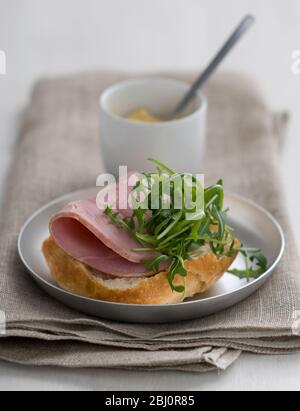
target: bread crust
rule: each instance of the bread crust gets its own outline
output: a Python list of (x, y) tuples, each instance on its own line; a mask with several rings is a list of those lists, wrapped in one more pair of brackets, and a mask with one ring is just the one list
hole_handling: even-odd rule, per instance
[[(175, 285), (185, 285), (185, 293), (180, 294), (172, 291), (169, 285), (166, 272), (162, 272), (152, 276), (131, 281), (126, 278), (121, 280), (123, 284), (120, 284), (120, 279), (113, 279), (99, 273), (94, 273), (85, 265), (79, 262), (68, 255), (50, 237), (43, 242), (42, 250), (52, 275), (59, 285), (64, 289), (73, 293), (94, 299), (113, 302), (131, 304), (151, 304), (156, 305), (180, 303), (187, 298), (192, 297), (196, 294), (206, 292), (227, 271), (235, 259), (236, 255), (232, 257), (223, 257), (217, 258), (212, 252), (207, 252), (201, 256), (185, 262), (185, 267), (188, 272), (186, 279), (178, 275), (175, 279)], [(237, 239), (237, 246), (240, 244)]]

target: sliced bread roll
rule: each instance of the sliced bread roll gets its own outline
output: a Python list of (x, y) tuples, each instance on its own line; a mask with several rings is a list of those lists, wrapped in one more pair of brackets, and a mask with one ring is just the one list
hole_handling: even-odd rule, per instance
[[(66, 254), (54, 241), (50, 236), (43, 244), (42, 250), (52, 275), (59, 285), (64, 289), (73, 293), (98, 300), (130, 304), (155, 304), (155, 305), (180, 303), (187, 298), (192, 297), (196, 294), (205, 292), (219, 279), (220, 279), (232, 264), (236, 257), (224, 257), (218, 258), (209, 250), (199, 257), (192, 260), (186, 261), (185, 266), (188, 272), (187, 278), (177, 276), (175, 280), (175, 285), (185, 285), (185, 293), (180, 294), (172, 291), (169, 285), (166, 272), (161, 272), (150, 277), (136, 278), (117, 278), (103, 274), (90, 268)], [(238, 240), (235, 245), (239, 246)]]

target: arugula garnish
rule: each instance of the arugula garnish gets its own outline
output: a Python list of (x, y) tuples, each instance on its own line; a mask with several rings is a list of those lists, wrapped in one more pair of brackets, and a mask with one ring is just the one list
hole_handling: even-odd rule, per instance
[[(182, 209), (177, 209), (174, 200), (179, 193), (183, 196), (183, 185), (178, 185), (178, 178), (183, 183), (186, 176), (185, 174), (178, 174), (157, 160), (149, 159), (157, 168), (159, 200), (159, 207), (153, 208), (151, 195), (140, 180), (133, 189), (134, 194), (145, 192), (144, 206), (133, 210), (131, 217), (124, 217), (118, 212), (114, 212), (110, 207), (106, 207), (105, 214), (110, 218), (110, 223), (128, 231), (142, 246), (133, 251), (140, 252), (150, 252), (155, 254), (154, 258), (143, 262), (147, 267), (155, 272), (161, 271), (161, 264), (169, 263), (168, 280), (172, 290), (179, 293), (185, 293), (185, 285), (177, 285), (176, 276), (184, 278), (188, 275), (185, 266), (185, 261), (194, 258), (202, 253), (203, 246), (208, 245), (213, 253), (218, 257), (226, 256), (231, 257), (240, 252), (246, 258), (246, 270), (231, 270), (230, 273), (242, 278), (258, 278), (267, 268), (267, 259), (257, 250), (251, 250), (241, 247), (237, 248), (233, 229), (226, 224), (226, 220), (228, 209), (224, 209), (224, 194), (223, 181), (219, 180), (216, 184), (205, 188), (201, 187), (196, 178), (191, 176), (193, 198), (196, 198), (197, 190), (203, 190), (204, 203), (201, 209), (190, 209), (182, 202)], [(170, 207), (166, 210), (163, 192), (163, 185), (166, 175), (170, 183), (170, 195), (168, 199)], [(145, 181), (151, 186), (153, 174), (144, 172)], [(255, 267), (250, 267), (249, 261), (254, 263)], [(192, 212), (194, 218), (190, 218)]]
[[(229, 273), (234, 275), (242, 279), (247, 279), (247, 280), (259, 278), (262, 274), (266, 272), (268, 268), (268, 263), (266, 257), (262, 254), (260, 249), (251, 249), (242, 247), (237, 250), (244, 256), (245, 260), (245, 269), (233, 269), (228, 271)], [(249, 264), (252, 263), (252, 266)]]

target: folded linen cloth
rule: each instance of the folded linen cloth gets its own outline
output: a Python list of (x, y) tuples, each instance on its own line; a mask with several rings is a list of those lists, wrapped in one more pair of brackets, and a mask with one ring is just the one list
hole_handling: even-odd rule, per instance
[[(251, 198), (271, 211), (283, 226), (287, 242), (285, 257), (273, 276), (259, 292), (233, 308), (206, 318), (175, 324), (148, 325), (136, 324), (125, 324), (92, 318), (68, 308), (48, 296), (36, 286), (26, 273), (17, 255), (16, 242), (22, 224), (37, 208), (63, 194), (95, 185), (97, 175), (103, 171), (99, 150), (99, 114), (98, 97), (106, 87), (129, 76), (121, 74), (95, 73), (64, 78), (44, 80), (36, 85), (16, 149), (14, 160), (8, 179), (0, 220), (0, 309), (6, 316), (6, 335), (0, 338), (0, 359), (29, 365), (51, 365), (69, 367), (98, 367), (140, 369), (171, 369), (203, 372), (218, 369), (224, 370), (237, 359), (242, 351), (273, 354), (290, 353), (300, 350), (300, 339), (295, 332), (295, 313), (300, 310), (300, 292), (299, 261), (284, 202), (279, 173), (279, 149), (282, 145), (286, 116), (272, 115), (266, 106), (254, 82), (241, 75), (229, 73), (219, 74), (208, 85), (206, 91), (209, 100), (208, 149), (204, 170), (207, 180), (214, 182), (221, 177), (225, 180), (226, 188)], [(171, 76), (191, 81), (195, 76), (175, 74)]]

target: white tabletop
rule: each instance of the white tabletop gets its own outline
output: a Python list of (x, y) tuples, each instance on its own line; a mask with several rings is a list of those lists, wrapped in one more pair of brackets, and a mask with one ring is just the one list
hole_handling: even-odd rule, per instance
[(287, 356), (279, 357), (263, 356), (263, 357), (246, 354), (226, 372), (219, 373), (197, 374), (177, 372), (146, 372), (111, 370), (65, 370), (54, 368), (45, 368), (39, 369), (8, 364), (0, 362), (0, 388), (4, 390), (84, 390), (110, 390), (133, 391), (137, 390), (156, 391), (166, 390), (179, 391), (223, 391), (236, 390), (240, 391), (253, 390), (300, 390), (300, 356)]
[[(180, 69), (198, 69), (205, 64), (223, 39), (243, 14), (250, 11), (257, 15), (258, 21), (256, 26), (227, 60), (224, 67), (243, 71), (255, 76), (260, 82), (271, 106), (278, 110), (287, 109), (294, 114), (289, 134), (289, 140), (282, 161), (284, 181), (283, 193), (287, 198), (295, 232), (300, 232), (300, 216), (298, 204), (300, 199), (298, 179), (299, 174), (300, 118), (295, 117), (300, 105), (300, 75), (292, 74), (292, 52), (299, 48), (300, 28), (298, 21), (300, 10), (299, 0), (238, 0), (228, 0), (224, 3), (217, 0), (109, 0), (26, 0), (0, 0), (0, 50), (5, 51), (7, 59), (7, 76), (0, 75), (0, 185), (2, 194), (7, 169), (22, 116), (23, 109), (27, 102), (32, 83), (37, 77), (80, 70), (99, 69), (143, 70)], [(238, 362), (223, 374), (214, 373), (202, 375), (173, 372), (141, 372), (110, 370), (70, 370), (26, 367), (0, 362), (0, 390), (50, 390), (139, 390), (255, 390), (259, 389), (276, 390), (300, 390), (300, 355), (284, 356), (257, 356), (244, 354)], [(300, 235), (295, 237), (300, 245)]]

